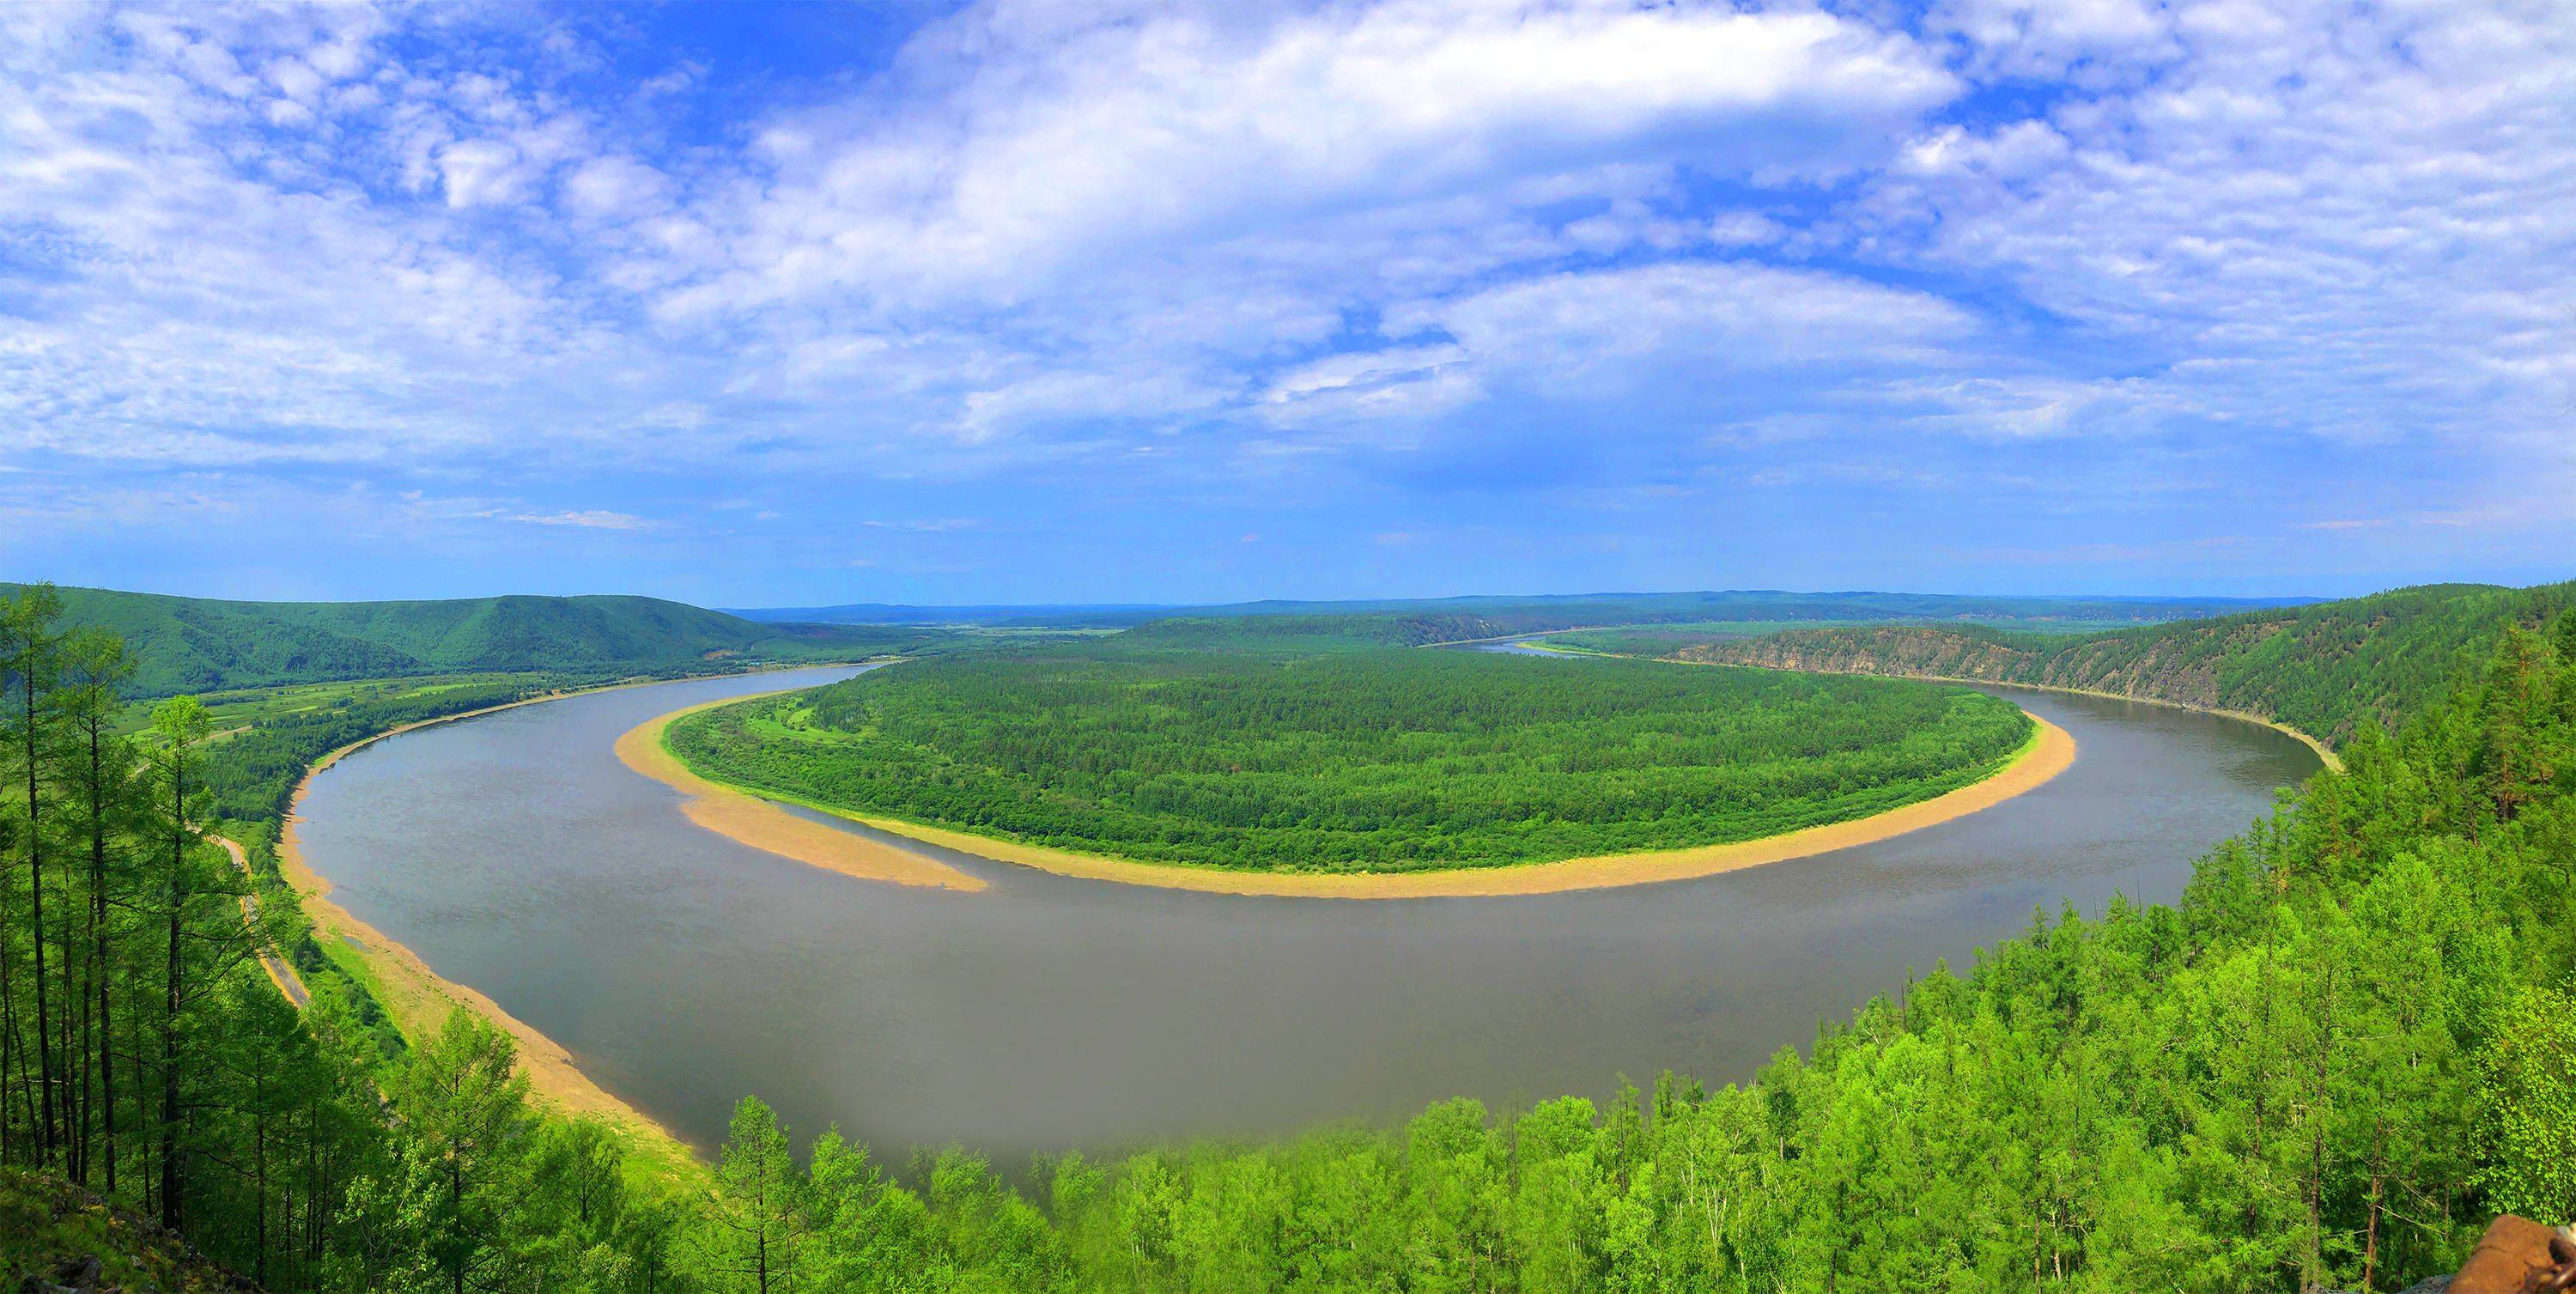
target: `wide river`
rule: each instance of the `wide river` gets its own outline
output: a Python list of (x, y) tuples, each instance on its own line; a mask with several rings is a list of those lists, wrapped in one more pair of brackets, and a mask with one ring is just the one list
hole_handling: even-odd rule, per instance
[(1714, 1081), (1746, 1079), (1771, 1052), (1945, 958), (1955, 967), (2069, 900), (2094, 913), (2116, 893), (2151, 902), (2176, 898), (2197, 855), (2268, 811), (2275, 789), (2314, 772), (2317, 757), (2293, 739), (2251, 724), (2147, 705), (2021, 690), (2004, 693), (2075, 735), (2077, 763), (2042, 788), (1970, 817), (1876, 844), (1689, 882), (1549, 896), (1365, 901), (1237, 897), (1089, 882), (933, 850), (992, 883), (974, 895), (867, 883), (780, 859), (700, 830), (681, 817), (674, 792), (623, 767), (610, 747), (633, 724), (691, 702), (847, 677), (846, 668), (662, 684), (588, 694), (423, 729), (363, 748), (315, 778), (301, 807), (304, 854), (351, 911), (564, 1045), (600, 1084), (703, 1147), (718, 1141), (735, 1098), (756, 1092), (781, 1110), (800, 1139), (832, 1122), (891, 1156), (921, 1144), (963, 1143), (1012, 1168), (1036, 1151), (1117, 1146), (1193, 1134), (1273, 1132), (1340, 1118), (1400, 1119), (1431, 1100), (1464, 1093), (1506, 1107), (1569, 1092), (1604, 1097), (1624, 1073), (1644, 1085), (1666, 1067)]

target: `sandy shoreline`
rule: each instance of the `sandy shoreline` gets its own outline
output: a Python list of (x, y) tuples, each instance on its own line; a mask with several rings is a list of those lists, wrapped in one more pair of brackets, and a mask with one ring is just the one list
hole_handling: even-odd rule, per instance
[(645, 721), (620, 736), (613, 747), (618, 758), (630, 768), (675, 790), (683, 797), (681, 811), (697, 826), (766, 852), (860, 879), (973, 892), (988, 888), (984, 880), (924, 856), (788, 813), (779, 804), (697, 776), (668, 751), (662, 738), (670, 722), (701, 710), (755, 698), (747, 696), (723, 698), (679, 709)]
[[(1533, 895), (1693, 879), (1872, 843), (1978, 812), (2040, 786), (2073, 764), (2077, 746), (2070, 733), (2032, 714), (2033, 737), (2001, 770), (1983, 780), (1934, 798), (1858, 819), (1730, 844), (1506, 866), (1399, 873), (1288, 874), (1248, 872), (1140, 862), (1007, 841), (795, 801), (866, 825), (982, 857), (1083, 879), (1190, 891), (1262, 896), (1364, 899)], [(763, 795), (712, 781), (682, 768), (661, 742), (669, 721), (707, 707), (701, 704), (649, 720), (619, 739), (618, 754), (633, 769), (703, 799), (763, 805)], [(692, 812), (692, 821), (730, 836), (724, 828)], [(788, 821), (815, 826), (769, 806), (770, 812)], [(758, 838), (734, 837), (757, 848), (770, 848)], [(687, 780), (686, 787), (664, 775), (667, 771)], [(639, 762), (635, 755), (647, 749), (653, 757)]]
[[(2019, 689), (2141, 704), (2216, 716), (2267, 728), (2297, 741), (2309, 748), (2329, 771), (2343, 771), (2340, 756), (2318, 738), (2287, 724), (2249, 712), (2193, 705), (2178, 701), (2099, 690), (1959, 676), (1812, 669), (1793, 671), (1849, 677), (1911, 680)], [(1651, 659), (1661, 663), (1764, 669), (1777, 667), (1741, 665), (1731, 662), (1667, 658), (1632, 657), (1626, 659)], [(1543, 649), (1576, 654), (1564, 648), (1548, 647)]]
[[(638, 679), (601, 687), (559, 692), (402, 724), (325, 753), (298, 782), (275, 846), (281, 873), (297, 895), (318, 942), (342, 941), (356, 950), (375, 980), (380, 1002), (405, 1038), (422, 1039), (437, 1033), (454, 1007), (463, 1006), (513, 1035), (533, 1096), (559, 1112), (601, 1119), (627, 1135), (633, 1149), (648, 1159), (668, 1163), (695, 1162), (696, 1151), (664, 1126), (607, 1091), (582, 1072), (567, 1049), (513, 1015), (481, 991), (442, 978), (415, 953), (332, 901), (333, 882), (314, 871), (301, 854), (295, 831), (300, 803), (315, 777), (347, 755), (369, 744), (414, 730), (578, 695), (692, 679)], [(781, 666), (764, 672), (833, 667), (827, 663)], [(727, 678), (735, 673), (693, 678)]]
[(535, 1098), (563, 1113), (600, 1118), (672, 1157), (693, 1157), (695, 1152), (665, 1127), (604, 1090), (581, 1071), (568, 1051), (476, 989), (443, 979), (409, 948), (396, 942), (328, 897), (334, 886), (307, 866), (296, 844), (292, 817), (276, 845), (281, 871), (298, 894), (317, 941), (344, 940), (360, 952), (375, 980), (380, 1002), (406, 1038), (424, 1039), (437, 1033), (454, 1007), (466, 1007), (511, 1034), (517, 1044), (519, 1060)]

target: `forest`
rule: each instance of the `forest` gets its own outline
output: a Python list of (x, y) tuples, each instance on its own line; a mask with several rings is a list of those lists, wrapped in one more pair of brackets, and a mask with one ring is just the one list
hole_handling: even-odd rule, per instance
[(2454, 1266), (2494, 1212), (2576, 1216), (2576, 783), (2576, 613), (2534, 631), (2509, 626), (2393, 734), (2359, 719), (2338, 772), (2319, 773), (2266, 820), (2204, 857), (2178, 904), (2035, 913), (2025, 935), (1890, 989), (1736, 1086), (1663, 1074), (1603, 1105), (1567, 1097), (1509, 1110), (1446, 1101), (1394, 1127), (1344, 1126), (1277, 1141), (1199, 1143), (1046, 1158), (1007, 1178), (966, 1150), (928, 1151), (889, 1165), (829, 1129), (789, 1129), (747, 1097), (707, 1171), (677, 1178), (641, 1175), (614, 1134), (532, 1103), (507, 1036), (463, 1013), (432, 1036), (388, 1041), (357, 1017), (353, 986), (321, 976), (309, 1010), (290, 1008), (250, 960), (259, 943), (293, 937), (291, 910), (245, 925), (238, 876), (206, 842), (222, 751), (192, 700), (163, 702), (147, 732), (123, 737), (112, 726), (127, 661), (112, 635), (58, 629), (40, 592), (0, 604), (0, 858), (0, 1272), (15, 1276), (106, 1245), (110, 1282), (170, 1261), (166, 1225), (213, 1262), (273, 1290), (360, 1291), (1536, 1291), (1972, 1289), (2391, 1290)]
[(2425, 585), (2365, 597), (2095, 633), (2041, 634), (1974, 625), (1863, 625), (1802, 629), (1754, 637), (1663, 628), (1620, 628), (1558, 636), (1551, 640), (1575, 648), (1669, 659), (1898, 676), (1967, 678), (2098, 691), (2249, 714), (2283, 723), (2334, 746), (2347, 742), (2367, 719), (2389, 727), (2435, 703), (2458, 672), (2483, 655), (2509, 625), (2540, 625), (2576, 604), (2576, 583), (2516, 589), (2487, 585)]
[[(614, 673), (855, 659), (931, 647), (954, 636), (939, 628), (760, 623), (661, 599), (613, 596), (555, 597), (517, 596), (394, 602), (242, 602), (96, 589), (48, 587), (67, 626), (97, 628), (125, 641), (135, 670), (129, 687), (138, 698), (336, 680), (509, 671)], [(23, 594), (28, 587), (0, 584), (0, 595)]]
[(1219, 620), (1364, 617), (1384, 620), (1481, 621), (1495, 626), (1493, 633), (1521, 633), (1589, 625), (1764, 621), (1815, 623), (1968, 620), (2043, 626), (2065, 623), (2150, 623), (2294, 603), (2305, 600), (2198, 597), (2104, 597), (1978, 596), (1857, 591), (1809, 593), (1765, 589), (1663, 593), (1599, 593), (1552, 595), (1475, 595), (1414, 599), (1281, 600), (1205, 605), (906, 606), (877, 603), (737, 610), (732, 613), (752, 620), (874, 624), (960, 624), (1125, 628), (1172, 619)]
[(1861, 816), (1936, 796), (1990, 774), (2027, 742), (2033, 727), (2018, 707), (1966, 689), (1759, 671), (1536, 659), (1477, 652), (1400, 650), (1323, 638), (1300, 617), (1155, 624), (1106, 641), (922, 660), (804, 693), (719, 708), (672, 725), (670, 749), (704, 776), (834, 808), (1119, 857), (1262, 870), (1394, 870), (1505, 864), (1739, 841)]

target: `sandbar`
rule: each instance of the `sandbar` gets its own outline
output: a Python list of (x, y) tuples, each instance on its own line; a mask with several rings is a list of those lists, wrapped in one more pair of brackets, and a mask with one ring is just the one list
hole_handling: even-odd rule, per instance
[(698, 826), (741, 843), (789, 859), (861, 879), (972, 892), (987, 888), (984, 880), (926, 856), (789, 813), (777, 802), (704, 778), (689, 769), (666, 747), (663, 736), (670, 722), (702, 710), (777, 692), (703, 702), (649, 719), (619, 736), (614, 747), (617, 757), (630, 768), (681, 793), (683, 814)]

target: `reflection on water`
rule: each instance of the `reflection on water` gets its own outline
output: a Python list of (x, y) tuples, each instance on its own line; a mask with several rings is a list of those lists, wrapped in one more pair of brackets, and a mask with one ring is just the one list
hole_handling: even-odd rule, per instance
[(2077, 737), (2078, 763), (2043, 788), (1971, 817), (1877, 844), (1697, 881), (1562, 896), (1362, 902), (1225, 896), (1091, 883), (944, 853), (994, 883), (984, 894), (918, 891), (860, 882), (790, 863), (697, 830), (678, 814), (671, 791), (626, 770), (610, 752), (615, 736), (647, 717), (700, 700), (844, 677), (842, 669), (667, 684), (576, 697), (411, 733), (359, 751), (314, 780), (300, 830), (308, 858), (351, 910), (568, 1047), (603, 1085), (703, 1145), (719, 1139), (733, 1100), (757, 1091), (806, 1135), (833, 1121), (887, 1153), (953, 1140), (1016, 1164), (1031, 1152), (1214, 1132), (1268, 1132), (1340, 1117), (1399, 1118), (1435, 1098), (1468, 1093), (1505, 1106), (1569, 1092), (1606, 1096), (1622, 1073), (1643, 1083), (1665, 1067), (1720, 1081), (1746, 1078), (1768, 1054), (1918, 970), (2020, 932), (2036, 907), (2175, 898), (2196, 855), (2268, 810), (2274, 790), (2314, 771), (2315, 757), (2294, 740), (2255, 726), (2143, 704), (1997, 688)]

